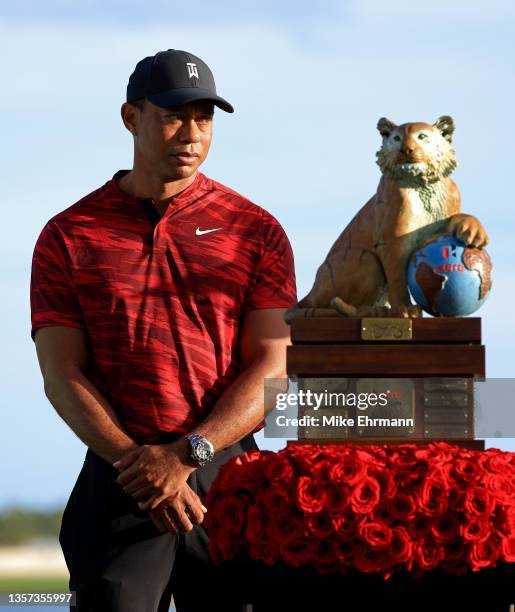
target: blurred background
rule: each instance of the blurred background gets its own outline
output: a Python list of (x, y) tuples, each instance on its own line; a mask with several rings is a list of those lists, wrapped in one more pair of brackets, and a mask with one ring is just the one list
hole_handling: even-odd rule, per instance
[[(132, 167), (132, 142), (118, 115), (129, 75), (140, 58), (168, 48), (186, 49), (205, 59), (214, 72), (219, 93), (235, 105), (235, 115), (216, 113), (214, 144), (202, 172), (242, 193), (275, 215), (288, 233), (295, 253), (299, 299), (311, 288), (316, 270), (342, 229), (376, 189), (380, 174), (374, 158), (381, 141), (375, 125), (382, 115), (398, 123), (435, 120), (445, 113), (456, 118), (455, 146), (460, 166), (453, 176), (461, 191), (464, 211), (479, 216), (491, 237), (490, 251), (494, 264), (492, 293), (481, 311), (489, 377), (506, 378), (513, 376), (513, 306), (515, 269), (511, 260), (515, 219), (510, 183), (515, 174), (513, 109), (515, 105), (514, 44), (515, 5), (507, 0), (435, 0), (424, 4), (403, 0), (352, 0), (228, 2), (105, 1), (32, 1), (0, 4), (0, 66), (3, 82), (0, 110), (2, 119), (1, 174), (4, 236), (1, 245), (3, 350), (0, 354), (2, 397), (0, 517), (0, 591), (19, 585), (45, 590), (66, 589), (66, 572), (56, 540), (60, 515), (80, 469), (85, 450), (46, 400), (30, 330), (29, 284), (32, 253), (36, 239), (47, 220), (111, 178), (118, 169)], [(515, 450), (512, 439), (487, 440), (489, 446)], [(281, 448), (285, 441), (258, 439), (261, 448)]]

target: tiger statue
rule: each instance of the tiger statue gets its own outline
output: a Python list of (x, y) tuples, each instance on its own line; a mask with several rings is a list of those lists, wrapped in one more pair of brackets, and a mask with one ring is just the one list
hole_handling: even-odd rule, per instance
[(461, 212), (460, 194), (456, 185), (450, 177), (457, 165), (455, 151), (451, 143), (456, 124), (450, 116), (442, 116), (433, 124), (417, 122), (398, 125), (384, 117), (379, 120), (377, 128), (382, 138), (382, 146), (375, 156), (382, 173), (376, 192), (354, 217), (337, 238), (317, 272), (311, 291), (293, 307), (285, 312), (285, 321), (289, 323), (293, 317), (338, 316), (383, 316), (414, 317), (423, 316), (420, 307), (412, 304), (407, 286), (406, 271), (409, 258), (415, 247), (437, 234), (448, 233), (456, 235), (465, 245), (480, 248), (488, 244), (487, 233), (477, 218)]

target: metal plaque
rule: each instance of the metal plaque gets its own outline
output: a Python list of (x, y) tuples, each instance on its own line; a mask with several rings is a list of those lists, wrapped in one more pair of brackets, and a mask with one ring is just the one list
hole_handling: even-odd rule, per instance
[(361, 340), (387, 341), (407, 341), (412, 340), (412, 318), (401, 318), (385, 317), (383, 318), (363, 318), (361, 321)]

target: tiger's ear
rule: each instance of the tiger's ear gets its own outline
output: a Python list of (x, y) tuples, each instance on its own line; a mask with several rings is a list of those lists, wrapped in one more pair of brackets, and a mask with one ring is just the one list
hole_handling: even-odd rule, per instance
[(442, 135), (449, 143), (452, 142), (452, 136), (455, 130), (455, 123), (453, 118), (449, 116), (440, 116), (434, 124), (434, 126), (440, 131)]
[(384, 117), (379, 119), (377, 124), (377, 128), (383, 138), (387, 138), (391, 133), (397, 126), (395, 123)]

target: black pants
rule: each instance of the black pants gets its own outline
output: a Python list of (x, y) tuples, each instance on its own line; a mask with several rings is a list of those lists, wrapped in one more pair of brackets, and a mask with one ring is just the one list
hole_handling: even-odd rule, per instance
[[(136, 503), (115, 481), (118, 471), (89, 449), (83, 466), (64, 512), (59, 538), (70, 574), (70, 590), (77, 592), (77, 605), (70, 609), (82, 612), (161, 612), (168, 610), (172, 593), (178, 612), (191, 612), (221, 609), (225, 612), (241, 612), (244, 605), (250, 601), (248, 589), (252, 581), (252, 563), (221, 568), (212, 565), (207, 549), (208, 537), (202, 525), (196, 525), (191, 532), (177, 535), (159, 533), (147, 512), (140, 511)], [(252, 435), (245, 438), (216, 454), (214, 460), (191, 474), (187, 482), (203, 501), (221, 466), (230, 458), (258, 448)], [(178, 435), (173, 435), (160, 442), (174, 440)]]

